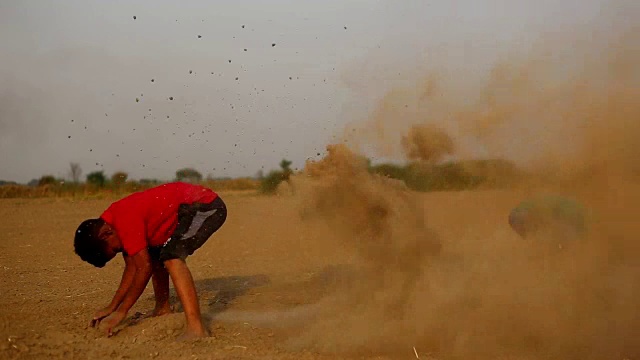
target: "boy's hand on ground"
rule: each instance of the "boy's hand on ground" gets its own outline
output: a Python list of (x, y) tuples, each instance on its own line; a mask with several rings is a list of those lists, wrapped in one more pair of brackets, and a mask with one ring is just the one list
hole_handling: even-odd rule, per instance
[(112, 330), (124, 320), (127, 314), (126, 312), (119, 311), (115, 311), (103, 319), (102, 324), (102, 326), (105, 330), (108, 336), (112, 336), (113, 334)]
[(97, 327), (103, 319), (110, 315), (113, 311), (110, 307), (106, 307), (97, 311), (96, 312), (90, 322), (90, 327)]

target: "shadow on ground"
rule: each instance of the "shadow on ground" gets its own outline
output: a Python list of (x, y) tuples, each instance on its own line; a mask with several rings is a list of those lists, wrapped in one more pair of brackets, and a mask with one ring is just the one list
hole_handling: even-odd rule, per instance
[[(307, 279), (300, 281), (272, 283), (271, 278), (263, 274), (244, 276), (227, 276), (196, 280), (195, 284), (200, 301), (202, 316), (209, 322), (220, 314), (226, 312), (235, 300), (245, 295), (255, 288), (269, 286), (262, 291), (273, 296), (272, 300), (283, 305), (291, 300), (298, 305), (306, 304), (310, 305), (330, 294), (339, 293), (351, 288), (362, 280), (362, 273), (360, 269), (351, 265), (337, 264), (326, 266), (310, 273)], [(170, 300), (174, 313), (183, 313), (183, 307), (173, 287), (170, 292)], [(137, 313), (130, 318), (130, 324), (134, 324), (145, 318), (150, 317), (151, 312), (146, 313)]]
[[(269, 277), (265, 275), (252, 275), (250, 276), (232, 276), (218, 277), (206, 279), (196, 280), (195, 284), (201, 306), (201, 311), (205, 319), (209, 320), (218, 313), (225, 311), (232, 302), (252, 289), (257, 287), (266, 285), (270, 283)], [(183, 307), (176, 293), (174, 288), (170, 288), (170, 301), (174, 313), (183, 313)], [(128, 319), (128, 325), (133, 325), (146, 318), (151, 317), (151, 312), (145, 313), (138, 312)]]
[[(305, 279), (300, 279), (300, 274), (296, 274), (297, 280), (291, 281), (280, 281), (274, 282), (260, 290), (262, 300), (250, 309), (232, 309), (227, 306), (228, 302), (226, 297), (227, 293), (223, 291), (212, 302), (212, 310), (208, 315), (210, 320), (228, 323), (250, 323), (255, 326), (272, 328), (291, 329), (306, 323), (323, 313), (328, 301), (332, 301), (335, 296), (349, 290), (364, 279), (362, 270), (350, 265), (331, 265), (306, 273)], [(238, 297), (237, 293), (232, 288), (230, 294), (232, 299)], [(215, 301), (222, 302), (220, 305)]]
[[(265, 275), (251, 275), (249, 276), (232, 276), (218, 277), (206, 279), (196, 280), (195, 284), (201, 306), (206, 305), (200, 310), (204, 313), (214, 314), (225, 310), (234, 300), (253, 288), (270, 284), (270, 278)], [(174, 312), (183, 312), (183, 307), (173, 287), (170, 291), (170, 302), (173, 306)]]
[(243, 295), (253, 288), (270, 284), (270, 278), (265, 275), (253, 275), (251, 276), (234, 276), (213, 278), (196, 281), (196, 287), (198, 291), (203, 293), (208, 292), (215, 292), (213, 298), (207, 299), (208, 308), (203, 311), (211, 315), (226, 310), (229, 305), (237, 298)]

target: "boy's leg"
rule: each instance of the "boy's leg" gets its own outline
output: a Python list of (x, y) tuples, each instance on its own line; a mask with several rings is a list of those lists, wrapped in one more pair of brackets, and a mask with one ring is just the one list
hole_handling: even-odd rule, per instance
[(202, 322), (198, 299), (194, 282), (191, 273), (183, 259), (172, 259), (164, 262), (181, 302), (186, 316), (187, 328), (184, 337), (189, 338), (207, 336), (208, 333)]
[(165, 244), (160, 252), (159, 260), (163, 263), (170, 276), (184, 309), (187, 322), (187, 329), (184, 335), (185, 338), (199, 337), (209, 335), (202, 322), (196, 289), (191, 273), (186, 264), (185, 259), (204, 244), (210, 236), (220, 228), (226, 219), (227, 213), (225, 204), (219, 197), (209, 204), (197, 204), (182, 206), (178, 216), (179, 225), (169, 241)]
[(172, 312), (169, 301), (169, 274), (163, 264), (158, 260), (153, 259), (152, 264), (153, 271), (152, 280), (156, 304), (153, 312), (153, 316), (161, 316)]

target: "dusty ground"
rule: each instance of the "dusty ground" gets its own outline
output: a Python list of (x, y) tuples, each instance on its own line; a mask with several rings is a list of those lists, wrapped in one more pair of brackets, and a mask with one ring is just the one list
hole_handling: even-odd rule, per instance
[[(123, 262), (118, 258), (103, 269), (96, 269), (80, 261), (73, 252), (72, 237), (76, 226), (84, 218), (96, 215), (109, 204), (108, 200), (73, 201), (66, 199), (0, 200), (0, 232), (4, 235), (0, 241), (0, 264), (2, 272), (0, 306), (1, 358), (69, 358), (205, 358), (323, 358), (319, 354), (302, 351), (290, 351), (281, 348), (283, 331), (255, 327), (250, 324), (222, 324), (212, 321), (209, 326), (215, 337), (199, 342), (186, 344), (174, 342), (183, 325), (183, 314), (174, 314), (163, 318), (145, 319), (125, 328), (111, 339), (86, 326), (95, 309), (107, 304), (117, 286)], [(310, 232), (299, 219), (290, 198), (245, 196), (233, 194), (226, 197), (229, 208), (229, 220), (216, 235), (188, 261), (197, 282), (204, 312), (210, 315), (230, 309), (270, 310), (287, 308), (316, 301), (331, 286), (330, 277), (332, 266), (349, 263), (351, 254), (332, 243), (331, 235), (320, 231)], [(426, 203), (433, 203), (433, 225), (459, 233), (465, 229), (447, 225), (447, 211), (455, 210), (460, 216), (480, 210), (478, 206), (487, 197), (497, 197), (483, 211), (488, 217), (475, 221), (487, 224), (503, 224), (502, 219), (510, 204), (509, 195), (490, 193), (461, 193), (457, 194), (435, 194), (425, 197)], [(153, 293), (150, 285), (131, 313), (146, 312), (153, 308)], [(415, 356), (411, 348), (398, 357)], [(419, 349), (424, 355), (429, 349)]]
[[(188, 343), (174, 341), (181, 332), (183, 316), (172, 290), (178, 313), (159, 318), (130, 319), (130, 324), (110, 338), (86, 326), (94, 311), (107, 304), (117, 286), (123, 263), (120, 257), (102, 269), (96, 269), (80, 260), (73, 252), (72, 236), (78, 223), (85, 218), (97, 215), (109, 204), (109, 200), (23, 199), (0, 200), (0, 270), (2, 274), (0, 282), (0, 358), (133, 358), (180, 359), (233, 358), (319, 359), (352, 358), (416, 358), (412, 347), (385, 354), (331, 354), (285, 345), (293, 333), (286, 328), (242, 321), (235, 323), (216, 321), (215, 315), (240, 311), (251, 311), (264, 314), (316, 302), (339, 285), (343, 273), (340, 266), (353, 262), (353, 252), (334, 242), (328, 229), (303, 223), (291, 197), (259, 197), (250, 194), (223, 194), (229, 208), (228, 222), (188, 262), (197, 282), (203, 310), (209, 320), (209, 326), (214, 336), (205, 340)], [(487, 191), (479, 192), (438, 193), (417, 195), (424, 199), (430, 224), (442, 237), (482, 241), (497, 234), (507, 241), (520, 241), (506, 228), (505, 216), (518, 197), (512, 192)], [(150, 284), (130, 314), (149, 312), (154, 306), (152, 289)], [(416, 350), (421, 359), (429, 358), (430, 349), (416, 344)], [(349, 338), (350, 334), (334, 327), (338, 337)]]

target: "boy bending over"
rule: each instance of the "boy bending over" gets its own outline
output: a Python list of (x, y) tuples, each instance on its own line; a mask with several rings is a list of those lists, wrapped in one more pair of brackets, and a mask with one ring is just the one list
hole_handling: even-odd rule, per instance
[(186, 319), (186, 331), (183, 337), (188, 338), (207, 336), (208, 332), (202, 322), (196, 290), (191, 273), (185, 262), (186, 258), (203, 245), (226, 221), (227, 209), (221, 198), (213, 191), (201, 186), (177, 182), (162, 185), (130, 195), (114, 203), (98, 218), (82, 221), (75, 234), (74, 245), (76, 254), (83, 260), (97, 267), (101, 268), (119, 253), (123, 254), (125, 266), (120, 285), (108, 306), (97, 311), (91, 321), (91, 326), (96, 327), (102, 322), (108, 334), (124, 319), (143, 292), (151, 278), (156, 304), (152, 315), (157, 316), (171, 312), (169, 301), (169, 276), (183, 306)]

